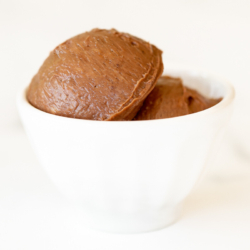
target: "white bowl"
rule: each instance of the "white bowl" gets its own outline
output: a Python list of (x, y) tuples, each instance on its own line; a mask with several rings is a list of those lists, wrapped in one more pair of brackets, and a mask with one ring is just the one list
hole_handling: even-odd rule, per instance
[(208, 97), (223, 97), (222, 101), (213, 107), (201, 112), (184, 116), (159, 120), (111, 122), (85, 120), (62, 117), (46, 113), (37, 109), (30, 105), (26, 98), (26, 89), (19, 95), (17, 100), (19, 112), (25, 129), (39, 160), (51, 179), (61, 192), (80, 206), (89, 226), (106, 231), (128, 233), (137, 233), (159, 229), (171, 224), (179, 216), (182, 202), (188, 195), (200, 176), (211, 154), (211, 149), (216, 146), (231, 115), (234, 96), (234, 89), (228, 82), (221, 78), (197, 71), (178, 69), (174, 69), (164, 72), (168, 75), (182, 77), (184, 84), (197, 90)]

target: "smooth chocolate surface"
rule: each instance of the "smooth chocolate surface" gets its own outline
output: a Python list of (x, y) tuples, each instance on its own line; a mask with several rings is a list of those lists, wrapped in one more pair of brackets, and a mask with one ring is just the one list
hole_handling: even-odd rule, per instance
[(213, 106), (218, 103), (222, 99), (210, 99), (203, 96), (196, 91), (186, 87), (182, 84), (182, 80), (179, 78), (174, 78), (167, 76), (163, 76), (159, 78), (159, 79), (155, 87), (145, 100), (140, 110), (137, 114), (134, 120), (143, 120), (158, 119), (174, 117), (185, 115), (198, 112), (204, 110)]
[(30, 83), (27, 93), (27, 100), (35, 107), (46, 112), (57, 115), (75, 118), (98, 120), (132, 120), (142, 105), (144, 100), (155, 86), (158, 79), (162, 73), (163, 69), (162, 59), (161, 55), (162, 51), (147, 42), (128, 34), (119, 32), (115, 30), (105, 30), (95, 29), (91, 31), (81, 34), (70, 39), (61, 44), (52, 51)]

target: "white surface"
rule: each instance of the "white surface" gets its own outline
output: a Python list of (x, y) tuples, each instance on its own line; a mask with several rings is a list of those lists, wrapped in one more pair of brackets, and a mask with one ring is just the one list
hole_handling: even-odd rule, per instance
[[(250, 249), (249, 233), (250, 229), (250, 129), (249, 106), (250, 52), (249, 48), (250, 40), (250, 0), (186, 0), (138, 1), (134, 0), (120, 1), (96, 1), (55, 1), (51, 0), (37, 1), (25, 0), (17, 1), (0, 1), (0, 67), (1, 71), (0, 114), (0, 250), (36, 249), (165, 249)], [(236, 86), (237, 97), (234, 117), (216, 163), (210, 167), (206, 176), (185, 203), (183, 219), (171, 227), (157, 232), (131, 236), (100, 233), (83, 228), (80, 212), (67, 204), (55, 189), (37, 162), (20, 124), (15, 105), (16, 92), (28, 83), (50, 51), (59, 43), (73, 35), (97, 26), (107, 28), (114, 27), (120, 30), (129, 32), (154, 43), (164, 51), (164, 61), (187, 64), (213, 71), (229, 79)]]
[(194, 186), (212, 156), (211, 150), (217, 146), (231, 117), (234, 97), (234, 88), (226, 81), (206, 73), (193, 70), (171, 69), (164, 74), (180, 77), (184, 84), (208, 96), (212, 94), (211, 98), (222, 97), (223, 99), (219, 104), (205, 111), (192, 115), (173, 118), (148, 121), (120, 122), (91, 121), (61, 117), (42, 112), (30, 105), (26, 98), (26, 87), (22, 90), (17, 99), (18, 110), (25, 129), (38, 159), (52, 181), (64, 195), (81, 207), (85, 223), (95, 228), (110, 232), (131, 233), (140, 233), (160, 229), (172, 223), (178, 218), (183, 202)]

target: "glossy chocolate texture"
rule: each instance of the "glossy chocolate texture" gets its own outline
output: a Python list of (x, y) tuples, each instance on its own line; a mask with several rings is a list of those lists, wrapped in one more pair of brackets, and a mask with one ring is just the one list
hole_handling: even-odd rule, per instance
[(184, 86), (180, 78), (174, 78), (167, 76), (162, 76), (155, 87), (145, 100), (143, 105), (138, 113), (134, 119), (135, 120), (143, 120), (160, 119), (181, 116), (198, 112), (209, 108), (213, 106), (218, 103), (222, 99), (213, 99), (207, 98), (203, 96), (196, 91), (191, 89)]
[(56, 115), (75, 118), (95, 120), (132, 120), (139, 110), (144, 100), (155, 86), (158, 79), (163, 72), (162, 51), (149, 43), (126, 33), (121, 33), (115, 30), (105, 30), (95, 29), (91, 31), (81, 34), (70, 39), (59, 45), (52, 51), (30, 83), (27, 93), (27, 99), (33, 106), (43, 111)]

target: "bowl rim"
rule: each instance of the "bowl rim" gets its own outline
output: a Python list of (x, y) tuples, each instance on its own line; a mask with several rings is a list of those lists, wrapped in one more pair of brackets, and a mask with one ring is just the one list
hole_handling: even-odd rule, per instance
[(87, 123), (91, 123), (96, 125), (99, 124), (126, 124), (142, 124), (160, 122), (165, 122), (169, 123), (177, 120), (180, 122), (181, 120), (186, 121), (194, 119), (216, 113), (230, 105), (234, 101), (235, 97), (235, 90), (232, 84), (225, 78), (217, 74), (211, 73), (207, 71), (198, 69), (190, 68), (186, 66), (172, 66), (165, 69), (162, 75), (171, 75), (171, 71), (176, 73), (181, 72), (186, 73), (190, 75), (196, 76), (200, 76), (206, 78), (215, 79), (221, 83), (225, 89), (225, 93), (220, 102), (212, 107), (205, 110), (201, 111), (191, 114), (175, 117), (159, 119), (147, 120), (122, 121), (107, 121), (91, 120), (60, 116), (45, 112), (36, 108), (29, 103), (26, 97), (26, 93), (28, 88), (28, 85), (18, 93), (17, 98), (17, 106), (19, 110), (25, 109), (33, 113), (36, 113), (49, 119), (55, 119), (62, 122), (69, 121), (67, 122), (80, 123), (82, 122)]

